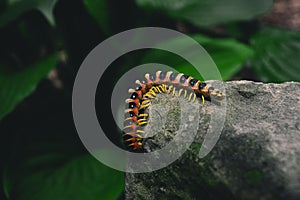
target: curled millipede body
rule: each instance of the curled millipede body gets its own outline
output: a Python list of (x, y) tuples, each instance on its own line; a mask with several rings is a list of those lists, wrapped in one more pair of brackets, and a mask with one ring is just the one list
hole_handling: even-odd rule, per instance
[(126, 100), (128, 107), (125, 111), (125, 122), (124, 120), (123, 139), (125, 144), (130, 150), (135, 151), (139, 151), (143, 150), (143, 146), (144, 134), (143, 127), (147, 124), (147, 120), (149, 115), (147, 111), (151, 103), (151, 99), (155, 98), (157, 94), (164, 93), (170, 94), (172, 97), (177, 96), (182, 96), (189, 101), (195, 101), (197, 97), (201, 98), (202, 104), (204, 104), (205, 99), (210, 100), (212, 97), (216, 101), (220, 102), (226, 95), (210, 85), (206, 83), (189, 76), (183, 74), (170, 71), (166, 72), (158, 71), (154, 74), (145, 74), (145, 80), (141, 81), (137, 80), (136, 83), (139, 86), (135, 89), (129, 89), (130, 98)]

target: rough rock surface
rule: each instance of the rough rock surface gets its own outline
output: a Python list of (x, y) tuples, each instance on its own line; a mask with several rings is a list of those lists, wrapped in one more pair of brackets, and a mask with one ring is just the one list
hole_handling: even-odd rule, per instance
[[(247, 81), (226, 82), (227, 109), (226, 119), (221, 136), (212, 150), (206, 157), (199, 159), (198, 154), (210, 119), (209, 112), (213, 104), (209, 102), (205, 102), (201, 109), (200, 128), (194, 141), (187, 151), (177, 160), (167, 167), (150, 173), (126, 174), (125, 199), (132, 199), (250, 199), (300, 199), (300, 83), (291, 82), (280, 84), (266, 84)], [(148, 148), (153, 150), (153, 142), (157, 147), (161, 147), (170, 140), (170, 132), (177, 128), (178, 117), (173, 113), (167, 115), (167, 128), (149, 143)], [(165, 93), (160, 99), (171, 99)], [(166, 109), (161, 111), (160, 115), (171, 111)], [(151, 116), (149, 121), (155, 122), (155, 117)]]

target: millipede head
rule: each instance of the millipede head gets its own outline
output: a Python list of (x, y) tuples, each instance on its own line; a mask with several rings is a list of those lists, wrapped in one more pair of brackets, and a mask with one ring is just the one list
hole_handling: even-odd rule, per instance
[(211, 91), (210, 95), (212, 99), (219, 101), (223, 100), (225, 98), (225, 94), (224, 93), (220, 91), (215, 89), (216, 90)]

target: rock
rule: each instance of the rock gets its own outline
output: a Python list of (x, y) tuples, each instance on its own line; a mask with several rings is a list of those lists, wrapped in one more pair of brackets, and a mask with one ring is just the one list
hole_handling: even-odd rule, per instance
[[(201, 114), (198, 131), (194, 141), (183, 155), (169, 166), (153, 172), (136, 174), (126, 173), (125, 199), (238, 199), (300, 199), (300, 83), (291, 82), (280, 84), (266, 84), (247, 81), (234, 81), (225, 83), (227, 100), (226, 120), (220, 138), (208, 155), (203, 158), (199, 158), (199, 152), (209, 125), (211, 111), (215, 104), (206, 101), (200, 110)], [(167, 107), (156, 114), (151, 105), (149, 124), (146, 129), (146, 133), (159, 132), (152, 140), (147, 141), (145, 145), (148, 150), (157, 150), (167, 144), (173, 137), (175, 132), (178, 128), (179, 115), (177, 102), (176, 98), (171, 98), (166, 94), (162, 94), (156, 101), (165, 105), (176, 105)], [(163, 121), (167, 122), (162, 130), (157, 130), (157, 121)], [(162, 116), (167, 116), (165, 120)]]

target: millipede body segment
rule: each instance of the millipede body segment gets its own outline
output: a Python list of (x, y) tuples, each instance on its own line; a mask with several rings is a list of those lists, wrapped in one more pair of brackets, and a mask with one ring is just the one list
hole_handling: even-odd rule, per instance
[(195, 101), (197, 97), (201, 98), (202, 103), (204, 103), (205, 99), (209, 100), (212, 98), (215, 100), (220, 102), (226, 95), (210, 85), (206, 83), (189, 76), (183, 74), (170, 71), (166, 72), (158, 71), (154, 74), (145, 74), (145, 80), (137, 80), (136, 83), (139, 86), (135, 89), (129, 89), (130, 98), (126, 100), (128, 107), (125, 111), (125, 119), (124, 123), (123, 136), (124, 142), (128, 149), (132, 151), (139, 151), (143, 150), (144, 131), (143, 128), (147, 123), (148, 116), (149, 116), (147, 107), (150, 107), (151, 99), (155, 98), (157, 94), (162, 93), (166, 93), (171, 95), (172, 97), (177, 96), (182, 96), (188, 99), (188, 101)]

